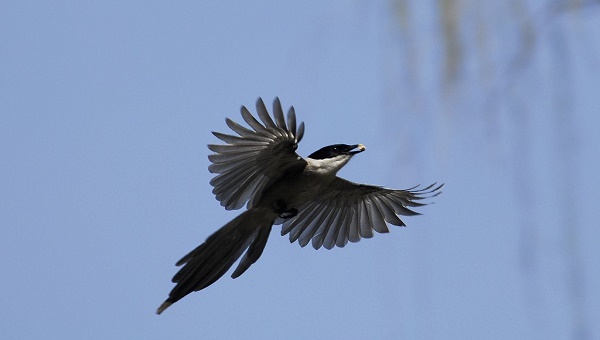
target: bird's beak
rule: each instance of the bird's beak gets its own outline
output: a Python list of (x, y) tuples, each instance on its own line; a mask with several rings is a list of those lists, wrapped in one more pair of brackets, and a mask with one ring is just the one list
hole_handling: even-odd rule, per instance
[(366, 147), (362, 144), (356, 144), (358, 145), (353, 145), (351, 149), (348, 153), (353, 155), (364, 151), (366, 150)]

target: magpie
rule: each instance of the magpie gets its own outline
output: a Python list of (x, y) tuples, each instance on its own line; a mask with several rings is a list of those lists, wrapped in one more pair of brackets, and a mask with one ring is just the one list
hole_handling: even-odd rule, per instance
[(160, 314), (167, 308), (190, 293), (204, 289), (223, 276), (238, 259), (243, 256), (231, 276), (236, 279), (260, 258), (273, 225), (282, 225), (281, 236), (288, 235), (290, 242), (297, 242), (304, 248), (310, 241), (315, 249), (323, 248), (343, 247), (349, 242), (357, 242), (363, 238), (371, 238), (375, 232), (382, 233), (389, 232), (387, 224), (406, 226), (399, 216), (419, 215), (411, 209), (425, 205), (421, 200), (438, 196), (443, 185), (435, 183), (421, 189), (417, 186), (403, 190), (388, 189), (383, 187), (354, 183), (336, 176), (337, 172), (350, 161), (353, 156), (366, 150), (363, 144), (335, 144), (324, 147), (303, 158), (295, 152), (304, 134), (304, 123), (297, 124), (294, 107), (288, 109), (286, 121), (279, 98), (274, 98), (272, 118), (262, 99), (258, 98), (256, 108), (260, 121), (255, 118), (246, 107), (241, 106), (241, 115), (247, 126), (240, 125), (227, 117), (226, 124), (236, 135), (213, 132), (215, 137), (225, 143), (207, 145), (213, 153), (208, 156), (211, 163), (209, 171), (217, 175), (210, 181), (216, 198), (226, 210), (236, 210), (246, 205), (246, 210), (207, 238), (205, 242), (180, 259), (175, 265), (183, 266), (172, 279), (175, 286), (155, 313)]

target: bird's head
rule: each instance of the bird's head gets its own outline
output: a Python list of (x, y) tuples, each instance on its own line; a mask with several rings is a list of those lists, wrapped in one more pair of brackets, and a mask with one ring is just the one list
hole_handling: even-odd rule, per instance
[(366, 147), (362, 144), (351, 145), (343, 144), (334, 144), (322, 148), (314, 152), (308, 156), (308, 161), (313, 171), (323, 174), (328, 174), (335, 175), (354, 155), (366, 150)]

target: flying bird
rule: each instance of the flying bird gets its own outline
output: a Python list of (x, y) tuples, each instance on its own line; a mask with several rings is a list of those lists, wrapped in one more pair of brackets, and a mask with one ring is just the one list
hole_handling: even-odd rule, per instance
[(272, 119), (260, 97), (255, 104), (260, 123), (245, 106), (241, 106), (241, 115), (248, 127), (243, 126), (227, 118), (225, 123), (237, 136), (213, 131), (213, 135), (225, 143), (207, 145), (211, 151), (209, 172), (217, 174), (210, 182), (217, 199), (226, 210), (239, 209), (246, 205), (246, 210), (207, 238), (205, 242), (180, 259), (175, 265), (182, 267), (171, 280), (176, 284), (165, 301), (161, 304), (156, 313), (161, 314), (165, 309), (192, 292), (204, 289), (223, 276), (236, 261), (244, 254), (231, 276), (236, 279), (260, 258), (273, 225), (282, 225), (282, 236), (289, 235), (290, 242), (297, 242), (304, 248), (310, 241), (315, 249), (323, 248), (343, 247), (349, 242), (357, 242), (362, 238), (371, 238), (374, 232), (389, 233), (387, 223), (398, 226), (406, 226), (399, 216), (419, 215), (412, 208), (425, 205), (421, 200), (439, 195), (442, 186), (435, 183), (419, 190), (418, 186), (403, 190), (396, 190), (375, 186), (354, 183), (336, 176), (337, 172), (355, 155), (366, 150), (363, 144), (336, 144), (323, 147), (304, 158), (295, 153), (304, 133), (304, 123), (297, 124), (294, 107), (288, 109), (286, 121), (279, 98), (274, 98)]

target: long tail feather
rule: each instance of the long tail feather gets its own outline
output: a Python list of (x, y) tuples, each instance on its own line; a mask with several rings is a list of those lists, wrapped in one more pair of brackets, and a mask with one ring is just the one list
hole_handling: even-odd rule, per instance
[(216, 281), (225, 274), (247, 249), (249, 249), (232, 276), (234, 278), (238, 277), (260, 257), (267, 241), (274, 219), (270, 214), (252, 209), (243, 213), (214, 233), (202, 244), (190, 252), (177, 262), (177, 266), (183, 266), (172, 280), (176, 285), (170, 293), (168, 299), (164, 301), (155, 313), (160, 314), (171, 305), (192, 292), (202, 290)]

